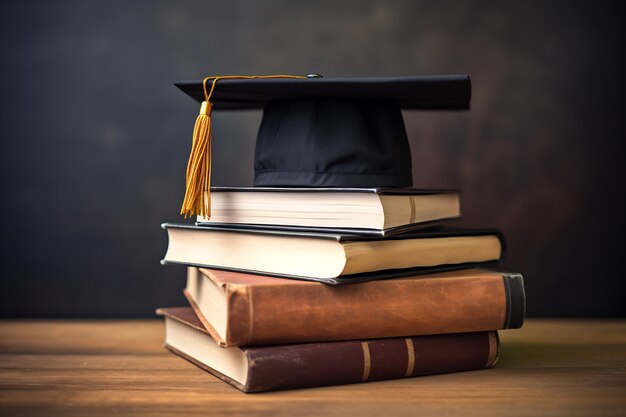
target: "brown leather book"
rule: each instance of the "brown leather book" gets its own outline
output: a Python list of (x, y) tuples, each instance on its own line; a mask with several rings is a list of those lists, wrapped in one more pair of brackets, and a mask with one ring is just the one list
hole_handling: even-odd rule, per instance
[(522, 327), (525, 311), (525, 299), (522, 275), (478, 269), (474, 269), (337, 286), (330, 286), (319, 283), (216, 270), (189, 268), (185, 294), (207, 330), (220, 346), (239, 346), (382, 338), (403, 336), (485, 331)]
[(265, 391), (355, 383), (488, 368), (493, 367), (498, 358), (499, 348), (497, 331), (354, 341), (247, 347), (222, 348), (216, 344), (190, 307), (158, 309), (157, 313), (165, 316), (166, 330), (165, 346), (173, 352), (231, 385), (247, 393)]

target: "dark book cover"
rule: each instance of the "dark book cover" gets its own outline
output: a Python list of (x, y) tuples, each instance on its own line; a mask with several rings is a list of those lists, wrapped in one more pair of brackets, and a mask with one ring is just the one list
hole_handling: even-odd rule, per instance
[(375, 187), (367, 188), (345, 187), (211, 187), (211, 192), (280, 192), (291, 193), (295, 192), (318, 193), (344, 193), (348, 192), (359, 193), (368, 193), (382, 195), (426, 195), (452, 193), (458, 194), (460, 191), (456, 189), (422, 189), (406, 187)]
[[(242, 349), (247, 359), (247, 381), (240, 383), (208, 366), (178, 348), (165, 344), (168, 349), (224, 381), (246, 393), (356, 383), (481, 369), (493, 367), (498, 360), (499, 346), (497, 331), (465, 333), (368, 340), (229, 348), (225, 349)], [(157, 313), (182, 323), (197, 331), (205, 334), (207, 343), (215, 343), (190, 307), (158, 309)]]
[(442, 228), (443, 221), (448, 222), (458, 220), (458, 216), (453, 218), (436, 220), (410, 224), (384, 229), (354, 228), (324, 227), (299, 226), (285, 225), (277, 225), (246, 223), (236, 223), (202, 222), (195, 222), (195, 226), (206, 227), (232, 228), (242, 230), (256, 230), (279, 231), (302, 233), (314, 233), (329, 234), (345, 236), (365, 236), (374, 238), (379, 237), (390, 237), (403, 235), (420, 231), (433, 231)]

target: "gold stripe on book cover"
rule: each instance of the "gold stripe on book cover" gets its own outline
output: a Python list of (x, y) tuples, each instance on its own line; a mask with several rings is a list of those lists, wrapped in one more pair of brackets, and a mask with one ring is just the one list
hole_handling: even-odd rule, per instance
[(367, 342), (362, 342), (362, 346), (364, 357), (364, 366), (361, 381), (367, 381), (369, 377), (371, 366), (371, 359), (370, 354), (369, 347)]
[(485, 368), (489, 368), (495, 366), (499, 358), (499, 340), (497, 332), (489, 332), (488, 335), (489, 352), (487, 362), (485, 365)]
[(414, 370), (415, 362), (415, 357), (414, 346), (412, 340), (413, 339), (407, 338), (405, 340), (407, 348), (407, 358), (408, 356), (407, 369), (405, 374), (406, 378), (412, 376)]
[(409, 224), (415, 223), (416, 214), (416, 210), (415, 201), (411, 195), (406, 196), (408, 197), (410, 205), (410, 219)]

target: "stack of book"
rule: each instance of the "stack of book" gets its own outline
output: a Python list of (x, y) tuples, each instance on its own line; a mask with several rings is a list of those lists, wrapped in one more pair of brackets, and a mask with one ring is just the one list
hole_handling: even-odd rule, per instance
[(371, 188), (212, 188), (212, 219), (198, 218), (196, 224), (164, 224), (170, 242), (163, 263), (189, 266), (185, 292), (189, 307), (162, 308), (156, 311), (166, 318), (166, 348), (244, 392), (251, 392), (352, 383), (491, 368), (500, 357), (497, 330), (521, 327), (526, 310), (522, 275), (490, 269), (502, 260), (506, 248), (499, 230), (460, 230), (443, 226), (446, 220), (460, 217), (459, 193), (451, 191)]

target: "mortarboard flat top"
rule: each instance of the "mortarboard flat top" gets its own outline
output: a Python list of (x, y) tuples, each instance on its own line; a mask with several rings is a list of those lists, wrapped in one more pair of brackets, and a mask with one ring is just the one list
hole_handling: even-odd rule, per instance
[[(235, 110), (258, 109), (273, 101), (300, 99), (335, 99), (381, 101), (392, 101), (404, 109), (431, 109), (454, 110), (468, 109), (471, 95), (471, 83), (468, 75), (434, 75), (430, 76), (331, 78), (322, 77), (291, 79), (228, 79), (220, 80), (211, 99), (215, 110)], [(199, 102), (204, 101), (202, 79), (193, 81), (182, 81), (175, 83), (178, 88)]]

